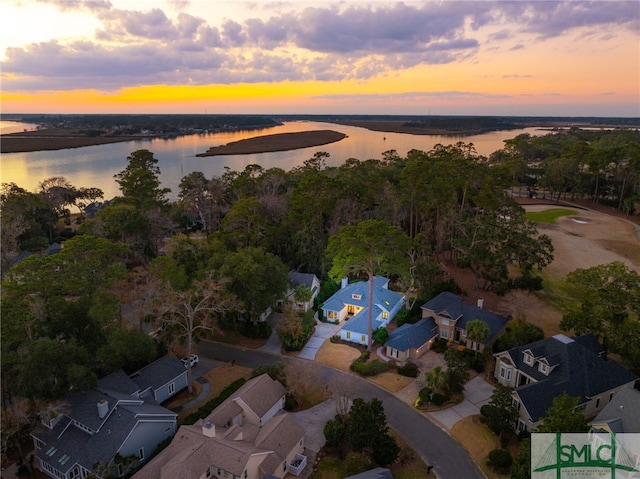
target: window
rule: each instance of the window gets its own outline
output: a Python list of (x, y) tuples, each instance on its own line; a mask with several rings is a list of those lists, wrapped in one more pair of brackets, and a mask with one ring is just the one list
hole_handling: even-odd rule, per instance
[(140, 460), (143, 460), (145, 456), (144, 455), (144, 447), (141, 447), (138, 452), (138, 453)]
[(336, 319), (337, 317), (337, 313), (334, 311), (328, 311), (328, 318), (332, 319)]
[(44, 444), (42, 441), (37, 438), (33, 438), (35, 439), (35, 447), (39, 450), (43, 448)]
[(350, 339), (351, 335), (350, 337), (350, 331), (347, 331), (346, 334), (346, 338), (349, 339)]
[(359, 294), (353, 293), (352, 295), (352, 299), (356, 300), (360, 300), (361, 299), (361, 295)]
[(384, 319), (388, 319), (389, 315), (390, 314), (386, 311), (383, 311), (382, 314), (382, 318)]
[(245, 470), (243, 475), (244, 479), (247, 479), (248, 477), (248, 472), (249, 471)]
[(539, 371), (545, 374), (547, 374), (548, 370), (548, 366), (544, 363), (540, 362), (539, 365)]
[(80, 477), (80, 473), (79, 468), (75, 467), (77, 468), (72, 469), (72, 470), (69, 475), (70, 479), (75, 479), (79, 477)]
[(529, 365), (533, 365), (533, 356), (527, 352), (525, 352), (524, 355), (524, 362)]
[(448, 326), (449, 324), (449, 320), (445, 318), (441, 318), (441, 324), (445, 326)]
[(595, 408), (597, 408), (595, 409), (599, 408), (600, 404), (600, 398), (599, 396), (596, 400)]
[(206, 473), (206, 478), (212, 477), (211, 476), (211, 468), (209, 468), (211, 467), (207, 468)]
[(170, 383), (168, 388), (169, 392), (169, 394), (174, 394), (175, 392), (175, 383), (171, 382), (173, 383)]
[(448, 331), (444, 329), (441, 329), (440, 332), (440, 336), (444, 339), (448, 339)]
[(286, 471), (286, 459), (283, 463), (283, 471)]
[(509, 368), (506, 372), (506, 380), (509, 381), (510, 381), (511, 377), (511, 371)]
[(611, 392), (609, 395), (609, 401), (610, 403), (613, 398), (614, 394), (614, 392)]
[(506, 374), (506, 371), (504, 367), (501, 367), (500, 370), (500, 376), (501, 378), (505, 378)]
[(364, 343), (366, 342), (366, 337), (365, 335), (361, 335), (361, 342)]

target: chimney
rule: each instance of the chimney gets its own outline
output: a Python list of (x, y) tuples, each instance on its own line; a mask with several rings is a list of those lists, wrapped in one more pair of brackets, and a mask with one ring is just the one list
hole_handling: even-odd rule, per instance
[(215, 427), (214, 423), (209, 422), (205, 422), (202, 427), (202, 431), (204, 436), (211, 438), (216, 436)]
[(483, 309), (483, 305), (484, 301), (483, 298), (478, 298), (477, 301), (477, 306), (479, 309)]
[(341, 289), (345, 288), (348, 284), (348, 276), (347, 278), (346, 276), (342, 278), (341, 283)]
[(109, 408), (108, 401), (107, 401), (103, 399), (99, 401), (97, 405), (99, 417), (100, 419), (104, 419), (104, 418), (107, 414), (109, 410)]

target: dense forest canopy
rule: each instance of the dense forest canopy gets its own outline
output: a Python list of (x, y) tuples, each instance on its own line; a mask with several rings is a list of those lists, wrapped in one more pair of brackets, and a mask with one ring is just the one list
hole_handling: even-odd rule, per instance
[[(153, 152), (139, 149), (123, 160), (123, 170), (114, 176), (122, 195), (99, 204), (103, 192), (95, 185), (73, 186), (64, 178), (43, 179), (38, 191), (30, 192), (13, 183), (3, 184), (0, 198), (2, 238), (2, 395), (5, 409), (16, 396), (47, 400), (59, 399), (66, 391), (90, 389), (98, 376), (121, 368), (132, 372), (178, 341), (189, 350), (200, 335), (228, 323), (252, 323), (287, 291), (287, 271), (313, 272), (324, 280), (349, 272), (364, 280), (371, 271), (390, 273), (395, 288), (405, 291), (409, 299), (427, 298), (445, 279), (443, 264), (448, 261), (473, 271), (477, 287), (502, 293), (512, 288), (540, 288), (539, 271), (553, 260), (552, 242), (528, 220), (511, 194), (559, 199), (581, 198), (608, 205), (632, 215), (640, 214), (640, 133), (636, 130), (589, 130), (569, 129), (538, 137), (518, 135), (487, 158), (477, 154), (472, 144), (438, 145), (430, 152), (412, 150), (403, 158), (394, 151), (383, 152), (380, 159), (348, 159), (338, 167), (326, 167), (327, 153), (319, 152), (291, 171), (254, 165), (211, 178), (194, 171), (181, 180), (176, 201), (169, 201), (159, 179), (160, 172)], [(347, 232), (377, 226), (402, 238), (402, 242), (382, 242), (356, 250)], [(636, 307), (611, 347), (624, 353), (624, 338), (640, 339)], [(142, 331), (146, 320), (164, 332), (162, 346)], [(55, 242), (65, 245), (57, 254), (41, 254)], [(123, 306), (127, 305), (134, 324), (124, 322)]]

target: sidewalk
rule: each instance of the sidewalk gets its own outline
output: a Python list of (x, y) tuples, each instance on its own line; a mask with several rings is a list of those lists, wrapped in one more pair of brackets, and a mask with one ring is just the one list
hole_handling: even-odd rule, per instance
[(203, 377), (200, 377), (195, 380), (203, 385), (201, 391), (196, 398), (174, 409), (174, 412), (179, 413), (183, 411), (203, 404), (207, 397), (211, 389), (211, 386), (207, 379)]

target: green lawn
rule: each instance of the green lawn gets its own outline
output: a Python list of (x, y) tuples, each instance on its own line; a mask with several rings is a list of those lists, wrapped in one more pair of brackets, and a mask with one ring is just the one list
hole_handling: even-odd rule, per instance
[(568, 209), (555, 208), (551, 208), (543, 211), (537, 212), (527, 212), (525, 215), (526, 218), (533, 221), (541, 223), (550, 223), (552, 224), (556, 222), (557, 218), (564, 216), (575, 215), (576, 211)]

